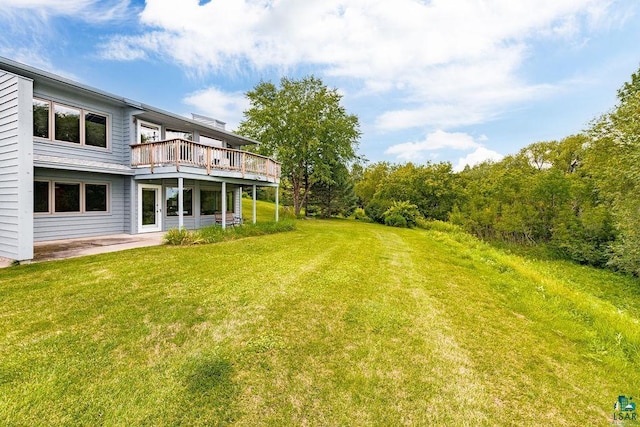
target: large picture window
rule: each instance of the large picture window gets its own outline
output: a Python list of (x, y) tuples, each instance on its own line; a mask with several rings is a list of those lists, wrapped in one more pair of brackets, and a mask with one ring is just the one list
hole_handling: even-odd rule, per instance
[(80, 212), (80, 184), (72, 183), (62, 183), (56, 182), (54, 189), (54, 204), (56, 213), (73, 212)]
[(74, 107), (68, 106), (45, 100), (33, 98), (33, 131), (34, 137), (101, 148), (108, 148), (108, 135), (109, 119), (107, 115)]
[(212, 215), (216, 212), (221, 211), (221, 192), (212, 190), (200, 190), (200, 204), (201, 202), (200, 211), (200, 215)]
[(109, 211), (109, 185), (105, 183), (77, 183), (49, 181), (34, 181), (34, 213), (96, 213)]
[(86, 112), (85, 115), (85, 145), (94, 146), (103, 148), (107, 148), (107, 117), (96, 113)]
[(107, 205), (108, 196), (107, 191), (107, 184), (84, 184), (85, 192), (85, 212), (105, 212), (108, 210)]
[(54, 130), (55, 140), (62, 141), (71, 142), (80, 144), (80, 121), (81, 113), (79, 109), (68, 107), (61, 105), (54, 104)]
[[(178, 216), (178, 201), (179, 189), (176, 187), (166, 187), (166, 216)], [(183, 188), (183, 216), (189, 216), (193, 215), (193, 192), (191, 188)]]

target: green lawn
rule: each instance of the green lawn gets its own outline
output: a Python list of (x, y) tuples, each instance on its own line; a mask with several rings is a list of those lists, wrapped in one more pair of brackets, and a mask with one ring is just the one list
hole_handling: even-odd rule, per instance
[(215, 244), (190, 247), (158, 247), (0, 269), (0, 425), (211, 425), (233, 423), (240, 425), (519, 425), (610, 425), (617, 395), (640, 396), (640, 281), (566, 263), (530, 260), (503, 253), (460, 233), (398, 229), (354, 221), (299, 221), (296, 231)]
[[(268, 202), (257, 200), (256, 203), (256, 214), (257, 222), (270, 222), (275, 220), (275, 213), (274, 204)], [(252, 203), (252, 199), (242, 198), (242, 209), (243, 219), (244, 223), (251, 223), (253, 218)], [(280, 215), (282, 218), (283, 214), (283, 208), (281, 205), (280, 210), (281, 210)]]

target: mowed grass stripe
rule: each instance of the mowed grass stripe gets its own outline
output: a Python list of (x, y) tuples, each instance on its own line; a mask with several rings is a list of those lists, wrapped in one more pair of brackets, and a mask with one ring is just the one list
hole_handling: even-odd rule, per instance
[(0, 424), (160, 425), (173, 424), (204, 425), (232, 423), (244, 425), (608, 425), (612, 406), (618, 394), (635, 394), (639, 375), (629, 368), (619, 375), (618, 367), (637, 366), (638, 302), (625, 300), (618, 307), (610, 294), (625, 295), (638, 281), (561, 263), (542, 263), (508, 255), (459, 233), (398, 229), (349, 221), (298, 221), (298, 231), (197, 247), (160, 247), (8, 269), (0, 272), (0, 329)]

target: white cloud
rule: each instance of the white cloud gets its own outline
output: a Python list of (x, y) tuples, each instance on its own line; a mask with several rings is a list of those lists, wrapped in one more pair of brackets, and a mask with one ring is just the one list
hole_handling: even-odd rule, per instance
[[(58, 0), (3, 0), (3, 10), (2, 15), (6, 16), (11, 15), (18, 20), (35, 18), (46, 20), (51, 17), (62, 16), (70, 17), (90, 22), (105, 22), (116, 19), (120, 19), (128, 16), (130, 0), (66, 0), (62, 1)], [(39, 28), (32, 28), (36, 30)]]
[(209, 87), (209, 88), (193, 93), (184, 98), (183, 102), (196, 108), (197, 112), (222, 121), (226, 122), (228, 130), (236, 129), (243, 116), (243, 112), (250, 107), (249, 101), (242, 92), (225, 92), (215, 87)]
[(425, 141), (415, 142), (409, 142), (393, 145), (386, 149), (385, 154), (391, 155), (395, 155), (397, 159), (413, 161), (422, 160), (426, 152), (445, 149), (462, 150), (468, 150), (482, 147), (472, 136), (465, 133), (453, 132), (447, 132), (438, 130), (427, 135)]
[(429, 2), (410, 0), (264, 0), (213, 1), (202, 5), (198, 0), (147, 0), (140, 17), (143, 30), (140, 34), (116, 36), (102, 45), (103, 57), (111, 59), (131, 60), (143, 58), (151, 54), (169, 58), (200, 75), (210, 72), (235, 73), (248, 66), (258, 69), (273, 67), (284, 70), (312, 65), (331, 76), (351, 79), (367, 91), (397, 91), (404, 105), (379, 114), (376, 125), (380, 130), (396, 130), (414, 127), (433, 128), (448, 128), (485, 122), (499, 115), (512, 105), (547, 95), (555, 86), (546, 84), (532, 84), (518, 78), (518, 71), (527, 57), (530, 40), (541, 37), (579, 37), (582, 31), (592, 25), (602, 26), (610, 2), (599, 0), (521, 0), (514, 2), (499, 0), (433, 0)]
[[(132, 11), (129, 7), (131, 0), (0, 0), (0, 50), (0, 54), (21, 62), (37, 67), (77, 80), (73, 75), (53, 66), (55, 52), (65, 48), (67, 43), (58, 26), (55, 22), (56, 17), (86, 22), (90, 24), (104, 24), (114, 20), (130, 19)], [(4, 34), (10, 34), (10, 37), (3, 37)]]
[(460, 158), (457, 164), (454, 168), (454, 171), (458, 172), (463, 170), (467, 165), (472, 167), (481, 163), (485, 161), (494, 161), (496, 162), (502, 160), (504, 156), (496, 152), (485, 147), (479, 147), (473, 152), (462, 158)]

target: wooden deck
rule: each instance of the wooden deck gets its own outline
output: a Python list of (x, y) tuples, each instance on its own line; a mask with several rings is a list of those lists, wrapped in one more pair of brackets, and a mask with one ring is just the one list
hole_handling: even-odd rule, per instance
[(131, 145), (131, 167), (148, 167), (153, 174), (156, 167), (175, 165), (176, 171), (180, 171), (180, 166), (187, 166), (199, 168), (206, 170), (207, 175), (215, 175), (219, 171), (228, 171), (240, 173), (242, 177), (250, 175), (269, 182), (279, 182), (282, 164), (267, 157), (244, 151), (210, 146), (182, 139), (172, 139), (170, 140)]

